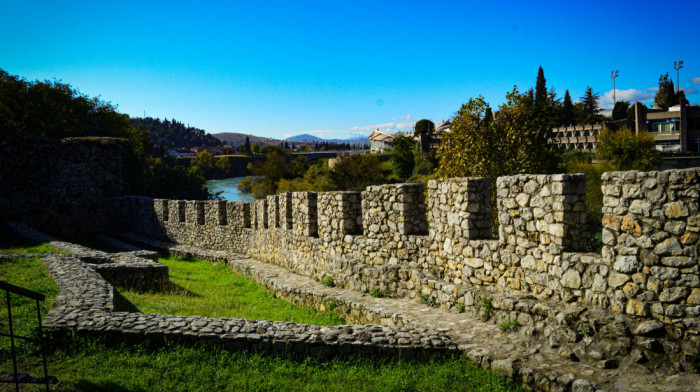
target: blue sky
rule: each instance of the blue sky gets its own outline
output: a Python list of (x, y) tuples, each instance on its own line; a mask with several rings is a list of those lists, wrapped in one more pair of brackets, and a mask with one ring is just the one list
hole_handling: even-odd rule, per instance
[(543, 66), (548, 86), (553, 86), (561, 97), (567, 88), (576, 100), (589, 85), (602, 96), (603, 107), (612, 106), (612, 70), (619, 69), (617, 99), (651, 101), (660, 75), (668, 71), (676, 83), (675, 60), (685, 60), (679, 82), (692, 104), (697, 104), (700, 87), (700, 1), (573, 2), (395, 1), (310, 2), (306, 1), (275, 2), (183, 1), (5, 1), (0, 12), (0, 69), (31, 80), (58, 79), (91, 96), (98, 96), (117, 105), (119, 111), (130, 115), (174, 118), (210, 132), (241, 132), (276, 138), (310, 132), (323, 138), (347, 138), (356, 133), (369, 134), (374, 127), (387, 131), (410, 130), (417, 119), (427, 118), (437, 122), (452, 116), (471, 96), (483, 95), (494, 107), (504, 102), (505, 93), (517, 85), (522, 91), (534, 85), (538, 67)]

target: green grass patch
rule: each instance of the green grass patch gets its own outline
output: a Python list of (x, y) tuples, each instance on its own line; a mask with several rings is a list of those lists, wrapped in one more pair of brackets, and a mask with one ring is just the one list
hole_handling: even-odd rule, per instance
[[(224, 351), (217, 348), (169, 344), (158, 347), (146, 345), (127, 345), (82, 337), (54, 335), (48, 346), (48, 373), (58, 378), (59, 383), (51, 386), (51, 391), (163, 391), (167, 392), (232, 390), (239, 391), (373, 391), (523, 391), (521, 387), (494, 373), (478, 369), (464, 357), (423, 361), (392, 359), (379, 359), (362, 356), (325, 360), (281, 354), (277, 355)], [(216, 292), (228, 282), (224, 275), (233, 275), (236, 283), (241, 280), (223, 266), (209, 263), (167, 259), (165, 263), (171, 266), (171, 273), (179, 274), (180, 296), (189, 299), (204, 298), (208, 291), (198, 292), (208, 287)], [(36, 258), (22, 258), (0, 262), (0, 277), (16, 285), (45, 294), (48, 299), (42, 303), (42, 314), (46, 313), (57, 294), (58, 290), (43, 263)], [(31, 301), (13, 301), (13, 318), (18, 332), (33, 333), (36, 322), (35, 303)], [(19, 370), (37, 377), (44, 375), (40, 355), (35, 347), (19, 345)], [(0, 347), (0, 370), (7, 372), (12, 368), (8, 344)], [(259, 307), (279, 307), (284, 302), (256, 302)], [(199, 283), (191, 284), (206, 275), (210, 269), (214, 278)], [(41, 391), (43, 387), (24, 385), (22, 391)], [(178, 272), (181, 264), (196, 271)], [(239, 284), (243, 286), (250, 285), (249, 281)], [(3, 314), (0, 320), (7, 320)], [(6, 330), (4, 323), (0, 329)]]
[(159, 261), (169, 267), (170, 284), (158, 291), (135, 291), (120, 288), (117, 306), (122, 310), (185, 316), (194, 315), (214, 317), (237, 317), (258, 320), (270, 320), (322, 325), (337, 325), (346, 323), (344, 319), (334, 314), (296, 306), (265, 291), (254, 281), (236, 274), (230, 270), (222, 263), (212, 263), (207, 261), (166, 258)]
[[(230, 352), (208, 347), (193, 347), (171, 344), (158, 348), (106, 344), (99, 340), (69, 337), (49, 354), (49, 372), (61, 381), (52, 390), (61, 391), (72, 391), (76, 388), (92, 391), (162, 391), (166, 392), (195, 391), (368, 391), (376, 392), (413, 391), (523, 391), (524, 389), (503, 377), (477, 368), (465, 358), (437, 359), (425, 361), (393, 359), (377, 359), (364, 356), (323, 360), (309, 357), (302, 358), (284, 354), (256, 354), (244, 352)], [(23, 365), (30, 368), (32, 374), (41, 374), (41, 365), (38, 360), (26, 360)]]
[[(53, 280), (49, 275), (48, 270), (42, 261), (33, 256), (33, 258), (0, 259), (0, 279), (10, 283), (45, 295), (47, 300), (40, 302), (41, 316), (45, 316), (59, 291)], [(36, 305), (36, 300), (10, 293), (14, 333), (23, 336), (36, 336), (38, 325)], [(1, 296), (0, 301), (0, 331), (9, 333), (9, 320), (5, 292), (0, 291)], [(9, 352), (10, 343), (8, 338), (0, 337), (0, 356), (4, 355), (6, 350)], [(15, 342), (22, 348), (25, 342)]]

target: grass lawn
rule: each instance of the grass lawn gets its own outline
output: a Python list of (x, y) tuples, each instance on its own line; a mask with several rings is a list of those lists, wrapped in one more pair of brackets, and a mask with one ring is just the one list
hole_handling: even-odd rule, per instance
[(222, 263), (213, 263), (206, 261), (169, 258), (158, 260), (169, 267), (170, 284), (161, 291), (142, 292), (119, 289), (120, 297), (117, 304), (119, 310), (176, 315), (194, 315), (214, 317), (236, 317), (259, 320), (287, 321), (299, 323), (322, 325), (338, 325), (347, 323), (342, 318), (334, 314), (296, 306), (265, 291), (254, 281), (235, 274)]
[[(210, 347), (194, 347), (171, 344), (154, 348), (145, 345), (129, 346), (69, 335), (50, 340), (48, 357), (49, 374), (59, 378), (59, 383), (51, 386), (54, 391), (243, 391), (523, 391), (520, 387), (494, 373), (477, 369), (466, 358), (440, 359), (429, 361), (415, 361), (361, 357), (323, 360), (286, 355), (275, 355), (225, 351)], [(153, 298), (154, 305), (145, 305), (134, 299), (136, 308), (143, 310), (176, 307), (176, 313), (183, 314), (172, 301), (179, 298), (181, 308), (193, 312), (199, 309), (216, 316), (230, 308), (242, 309), (253, 314), (289, 314), (295, 321), (319, 313), (311, 310), (308, 316), (288, 305), (283, 305), (271, 296), (255, 294), (257, 284), (232, 275), (224, 266), (201, 262), (167, 259), (176, 286), (171, 287), (177, 294), (158, 305), (158, 293), (138, 293), (136, 297)], [(58, 291), (46, 268), (37, 257), (0, 261), (0, 279), (45, 294), (47, 299), (42, 305), (42, 314), (46, 313)], [(13, 319), (20, 333), (35, 333), (36, 316), (34, 303), (13, 298)], [(38, 377), (43, 374), (38, 350), (32, 345), (19, 344), (19, 371)], [(7, 338), (0, 338), (0, 371), (10, 372), (12, 368)], [(17, 245), (3, 236), (0, 240), (0, 251), (29, 252), (36, 244)], [(6, 312), (0, 315), (0, 329), (6, 333)], [(238, 293), (230, 297), (222, 291), (227, 284)], [(262, 313), (261, 307), (280, 307), (275, 313)], [(38, 386), (24, 385), (22, 391), (44, 390)], [(197, 282), (208, 273), (212, 274), (211, 283)], [(212, 293), (221, 299), (204, 300)], [(254, 300), (246, 299), (244, 295), (262, 297)], [(6, 384), (1, 390), (12, 390)], [(236, 305), (240, 301), (248, 305)]]

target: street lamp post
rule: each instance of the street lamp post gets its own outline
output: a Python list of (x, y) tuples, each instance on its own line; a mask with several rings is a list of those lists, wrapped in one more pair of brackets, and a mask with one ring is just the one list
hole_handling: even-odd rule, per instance
[(619, 70), (615, 70), (611, 72), (611, 77), (613, 80), (614, 87), (613, 90), (613, 94), (614, 106), (616, 102), (616, 93), (615, 80), (619, 75)]
[(679, 92), (680, 87), (679, 78), (679, 70), (684, 67), (683, 66), (684, 61), (680, 60), (681, 61), (674, 61), (674, 69), (676, 69), (677, 73), (677, 95)]

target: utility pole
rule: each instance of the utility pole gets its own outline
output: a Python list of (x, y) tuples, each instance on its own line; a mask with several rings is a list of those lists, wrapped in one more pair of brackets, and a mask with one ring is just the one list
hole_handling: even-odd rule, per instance
[(674, 69), (676, 69), (677, 73), (677, 95), (679, 92), (680, 87), (679, 78), (679, 70), (684, 67), (683, 66), (684, 61), (682, 60), (678, 61), (674, 61)]
[(616, 79), (619, 75), (619, 70), (615, 70), (611, 72), (611, 77), (613, 80), (614, 87), (613, 90), (613, 94), (614, 106), (616, 102), (616, 90), (615, 83)]

